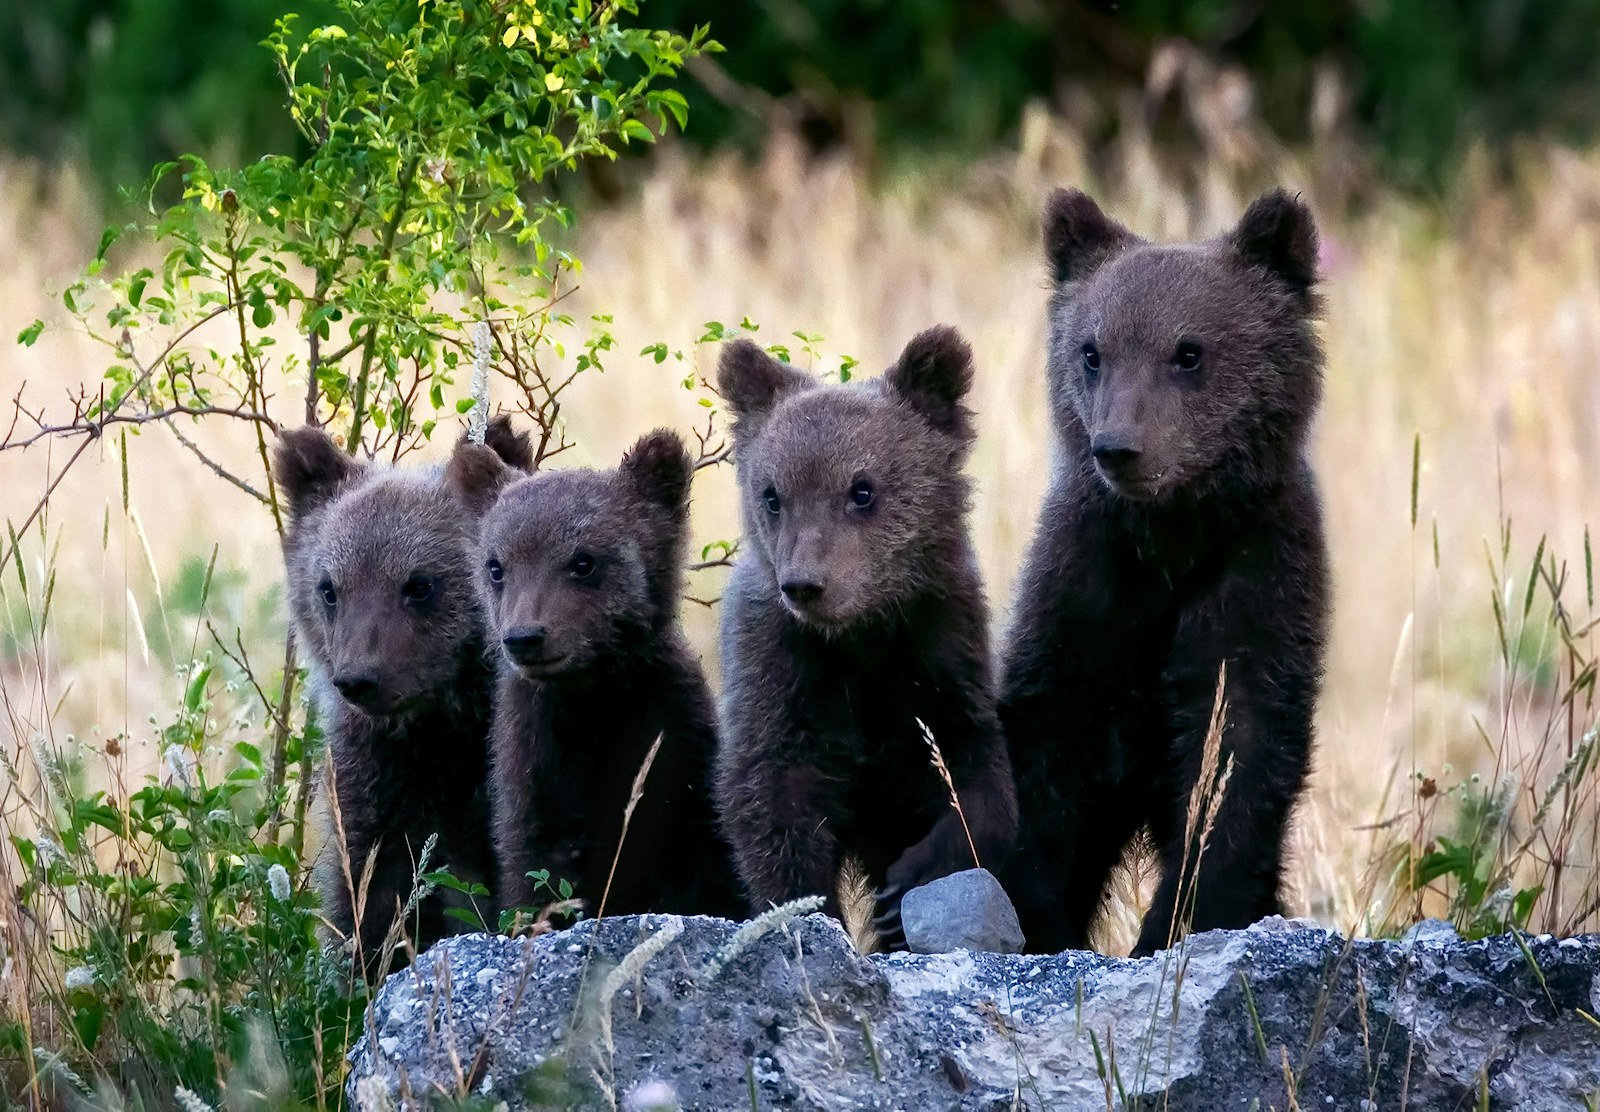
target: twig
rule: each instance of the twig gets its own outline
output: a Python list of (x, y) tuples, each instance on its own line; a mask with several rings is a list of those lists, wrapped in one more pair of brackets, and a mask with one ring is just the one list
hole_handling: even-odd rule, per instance
[(215, 474), (265, 505), (271, 505), (271, 500), (244, 480), (228, 471), (205, 454), (203, 450), (183, 434), (176, 426), (169, 423), (167, 426), (179, 443), (197, 457), (199, 461)]
[(45, 493), (25, 519), (20, 527), (12, 532), (14, 539), (5, 551), (4, 557), (0, 559), (0, 569), (11, 561), (13, 554), (30, 527), (47, 505), (56, 488), (95, 438), (93, 437), (82, 442), (48, 486)]
[[(40, 425), (36, 432), (22, 439), (0, 442), (0, 450), (24, 449), (41, 440), (57, 436), (83, 435), (92, 440), (100, 436), (106, 428), (115, 425), (142, 425), (171, 419), (180, 416), (202, 417), (211, 416), (225, 416), (262, 424), (274, 431), (278, 428), (277, 423), (267, 415), (244, 407), (198, 406), (175, 404), (161, 409), (124, 414), (113, 411), (96, 418), (78, 416), (70, 423), (59, 425)], [(78, 405), (85, 399), (86, 394), (77, 400)]]

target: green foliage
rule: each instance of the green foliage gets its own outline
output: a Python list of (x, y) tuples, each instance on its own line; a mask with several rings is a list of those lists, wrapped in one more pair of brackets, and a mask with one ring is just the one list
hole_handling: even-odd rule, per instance
[[(1395, 896), (1373, 927), (1379, 933), (1395, 933), (1427, 914), (1444, 914), (1464, 937), (1473, 938), (1534, 927), (1564, 935), (1580, 928), (1600, 902), (1600, 886), (1590, 870), (1569, 865), (1595, 852), (1590, 821), (1600, 787), (1600, 723), (1595, 718), (1597, 666), (1588, 636), (1598, 621), (1587, 576), (1587, 536), (1584, 573), (1559, 562), (1542, 536), (1525, 573), (1513, 567), (1511, 525), (1503, 520), (1498, 550), (1487, 552), (1502, 706), (1498, 724), (1478, 723), (1478, 741), (1497, 758), (1493, 777), (1474, 774), (1451, 781), (1447, 765), (1440, 780), (1419, 771), (1412, 780), (1410, 819), (1381, 854)], [(1511, 706), (1545, 707), (1539, 742), (1531, 748), (1513, 733)]]
[[(1152, 57), (1161, 44), (1183, 38), (1213, 62), (1242, 67), (1256, 87), (1255, 107), (1273, 130), (1292, 142), (1308, 136), (1319, 70), (1341, 73), (1355, 124), (1392, 175), (1412, 184), (1438, 184), (1470, 143), (1543, 133), (1578, 142), (1592, 140), (1600, 110), (1600, 28), (1590, 0), (1505, 3), (1500, 0), (1388, 0), (1266, 5), (1239, 0), (1124, 0), (1112, 6), (1086, 0), (1033, 5), (937, 0), (910, 5), (875, 0), (729, 5), (706, 0), (651, 0), (652, 22), (686, 30), (711, 19), (738, 50), (724, 65), (735, 85), (706, 81), (687, 90), (697, 119), (695, 142), (759, 141), (770, 122), (759, 96), (740, 95), (739, 86), (784, 99), (807, 136), (821, 145), (844, 137), (911, 151), (978, 151), (1009, 136), (1030, 100), (1069, 105), (1093, 143), (1115, 134), (1118, 98), (1144, 88)], [(337, 9), (329, 0), (155, 0), (114, 6), (101, 0), (64, 0), (49, 4), (12, 4), (0, 16), (0, 143), (29, 154), (89, 151), (101, 182), (123, 181), (140, 167), (185, 151), (289, 151), (296, 142), (269, 57), (254, 49), (264, 27), (285, 9), (322, 26)]]
[[(654, 0), (653, 15), (664, 24), (687, 26), (715, 10), (718, 34), (737, 48), (723, 65), (734, 82), (784, 99), (807, 135), (819, 144), (845, 139), (925, 154), (931, 149), (977, 152), (1009, 136), (1030, 100), (1068, 106), (1092, 144), (1116, 134), (1121, 100), (1146, 89), (1152, 59), (1164, 43), (1185, 39), (1213, 63), (1241, 67), (1256, 89), (1253, 107), (1276, 133), (1293, 142), (1310, 136), (1319, 68), (1341, 74), (1358, 136), (1369, 141), (1389, 175), (1416, 187), (1438, 185), (1469, 145), (1546, 132), (1570, 141), (1593, 140), (1600, 109), (1600, 28), (1591, 0), (1549, 0), (1536, 4), (1481, 0), (1343, 0), (1311, 4), (1263, 4), (1242, 0), (1124, 0), (1112, 5), (1087, 0), (1033, 5), (937, 0), (909, 5), (881, 0), (717, 5), (708, 0)], [(729, 136), (758, 139), (765, 125), (757, 98), (731, 97), (725, 88), (702, 85), (691, 90), (698, 142), (712, 143)]]
[[(135, 179), (154, 162), (187, 150), (222, 152), (242, 143), (249, 154), (292, 147), (293, 127), (282, 111), (282, 91), (270, 57), (258, 48), (274, 17), (286, 9), (283, 0), (145, 0), (119, 4), (108, 0), (55, 0), (0, 5), (0, 143), (24, 156), (87, 156), (96, 180), (106, 188)], [(312, 19), (326, 19), (332, 5), (314, 0), (295, 0), (290, 6)]]
[[(59, 1052), (85, 1072), (95, 1063), (133, 1062), (123, 1085), (157, 1106), (179, 1085), (201, 1094), (216, 1094), (228, 1064), (269, 1033), (280, 1082), (309, 1099), (335, 1097), (342, 1049), (359, 1025), (365, 995), (347, 957), (320, 944), (316, 896), (308, 889), (297, 834), (286, 820), (293, 783), (272, 788), (260, 748), (246, 740), (231, 740), (212, 718), (222, 679), (207, 657), (184, 670), (182, 702), (157, 736), (165, 768), (125, 795), (86, 789), (80, 761), (40, 740), (33, 754), (42, 787), (26, 833), (12, 833), (10, 841), (20, 866), (17, 899), (42, 924), (54, 924), (49, 950), (55, 969), (35, 969), (44, 1003), (59, 1016), (68, 1045)], [(105, 746), (113, 784), (126, 737)]]
[[(703, 29), (688, 38), (626, 26), (617, 18), (632, 6), (561, 0), (496, 9), (449, 0), (341, 0), (337, 22), (310, 28), (285, 15), (267, 41), (289, 91), (289, 111), (310, 154), (267, 156), (239, 170), (219, 170), (195, 155), (156, 168), (151, 197), (170, 174), (179, 176), (183, 197), (148, 226), (110, 231), (86, 279), (67, 290), (63, 301), (113, 352), (106, 400), (87, 409), (90, 421), (115, 412), (132, 395), (144, 408), (263, 421), (267, 378), (278, 373), (306, 376), (305, 420), (340, 419), (350, 446), (399, 458), (431, 434), (441, 410), (455, 411), (456, 371), (476, 354), (458, 310), (487, 321), (533, 416), (557, 445), (558, 394), (539, 361), (576, 322), (554, 309), (562, 276), (579, 270), (578, 260), (551, 245), (548, 232), (570, 220), (567, 210), (541, 186), (587, 157), (613, 158), (625, 144), (652, 141), (661, 128), (684, 121), (684, 97), (655, 85), (708, 43)], [(100, 284), (97, 275), (118, 235), (140, 231), (166, 247), (163, 261)], [(584, 337), (573, 373), (599, 366), (612, 341), (600, 316)], [(153, 331), (170, 340), (151, 361), (139, 358), (140, 339)], [(305, 352), (282, 350), (281, 316), (304, 341)], [(172, 347), (192, 334), (215, 337), (211, 345)], [(202, 327), (221, 317), (238, 341)], [(277, 508), (267, 475), (257, 495)], [(505, 261), (508, 245), (527, 249)]]
[(1516, 792), (1515, 781), (1486, 782), (1474, 775), (1439, 791), (1440, 802), (1453, 811), (1453, 834), (1437, 834), (1420, 847), (1404, 842), (1399, 847), (1397, 873), (1411, 892), (1422, 892), (1438, 885), (1448, 894), (1447, 915), (1464, 937), (1477, 938), (1500, 933), (1512, 928), (1525, 929), (1541, 891), (1538, 885), (1518, 889), (1508, 855)]

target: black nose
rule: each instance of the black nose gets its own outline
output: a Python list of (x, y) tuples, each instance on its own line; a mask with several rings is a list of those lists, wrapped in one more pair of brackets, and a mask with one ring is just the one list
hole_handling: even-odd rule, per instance
[(523, 657), (541, 655), (547, 638), (547, 628), (542, 626), (514, 627), (503, 636), (502, 643), (514, 656)]
[(780, 586), (783, 593), (790, 601), (803, 605), (814, 602), (824, 594), (824, 585), (813, 579), (796, 577), (783, 581)]
[(1103, 433), (1094, 437), (1091, 446), (1092, 454), (1101, 465), (1109, 469), (1116, 470), (1126, 469), (1138, 459), (1140, 450), (1131, 437), (1125, 434)]
[(361, 706), (368, 703), (378, 694), (379, 686), (376, 676), (369, 672), (350, 672), (333, 676), (332, 683), (342, 697), (351, 702)]

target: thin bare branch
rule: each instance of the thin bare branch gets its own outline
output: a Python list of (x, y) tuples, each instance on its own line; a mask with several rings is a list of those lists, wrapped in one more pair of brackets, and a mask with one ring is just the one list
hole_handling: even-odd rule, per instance
[(179, 443), (194, 455), (201, 463), (218, 476), (265, 505), (271, 505), (270, 499), (243, 479), (229, 471), (208, 456), (200, 447), (187, 437), (174, 425), (169, 423), (167, 426)]

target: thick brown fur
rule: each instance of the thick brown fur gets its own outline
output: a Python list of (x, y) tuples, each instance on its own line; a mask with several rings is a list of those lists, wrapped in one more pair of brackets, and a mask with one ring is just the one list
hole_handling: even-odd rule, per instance
[[(1307, 773), (1327, 629), (1329, 584), (1319, 496), (1306, 453), (1307, 433), (1320, 395), (1323, 357), (1315, 331), (1316, 232), (1308, 209), (1280, 190), (1255, 201), (1233, 232), (1203, 244), (1150, 245), (1110, 219), (1082, 193), (1058, 191), (1046, 208), (1044, 244), (1053, 280), (1047, 379), (1058, 459), (1018, 590), (1004, 660), (1000, 715), (1007, 732), (1022, 808), (1022, 834), (1004, 881), (1018, 908), (1030, 949), (1047, 953), (1085, 945), (1110, 872), (1146, 825), (1159, 854), (1162, 877), (1134, 951), (1144, 955), (1162, 947), (1190, 915), (1194, 929), (1243, 926), (1279, 909), (1285, 825)], [(1186, 813), (1223, 664), (1227, 710), (1221, 753), (1234, 765), (1197, 875), (1198, 844), (1185, 845)]]
[(500, 651), (498, 689), (492, 737), (492, 804), (501, 905), (508, 908), (535, 906), (550, 899), (526, 874), (548, 869), (551, 885), (567, 879), (591, 916), (599, 912), (635, 778), (657, 738), (662, 739), (628, 828), (604, 910), (608, 914), (663, 912), (737, 917), (742, 908), (710, 798), (716, 741), (714, 704), (699, 665), (684, 639), (679, 622), (692, 462), (677, 435), (660, 429), (639, 440), (615, 471), (571, 469), (521, 479), (481, 446), (462, 446), (448, 465), (449, 481), (467, 503), (487, 507), (479, 551), (480, 582)]
[[(334, 827), (316, 870), (326, 917), (345, 936), (357, 928), (355, 902), (369, 854), (378, 853), (359, 923), (362, 956), (371, 972), (395, 917), (412, 892), (414, 867), (430, 834), (439, 838), (427, 868), (486, 883), (492, 879), (485, 786), (492, 665), (484, 652), (482, 612), (476, 589), (476, 515), (447, 489), (438, 467), (404, 470), (370, 465), (351, 458), (321, 429), (307, 427), (282, 433), (274, 451), (274, 471), (291, 515), (285, 548), (289, 600), (298, 642), (309, 658), (312, 688), (333, 769), (343, 854)], [(417, 947), (466, 927), (443, 913), (457, 898), (441, 891), (423, 900), (407, 926)], [(532, 466), (528, 438), (501, 416), (490, 423), (486, 442), (517, 468)]]
[(931, 729), (954, 778), (981, 864), (998, 868), (1015, 835), (1016, 803), (991, 689), (987, 611), (966, 524), (970, 485), (961, 471), (975, 434), (964, 400), (972, 377), (971, 351), (954, 329), (936, 327), (913, 338), (897, 363), (878, 379), (828, 387), (745, 341), (734, 342), (722, 352), (718, 387), (731, 408), (745, 541), (722, 602), (723, 742), (717, 790), (723, 819), (753, 909), (807, 895), (824, 895), (836, 916), (838, 875), (847, 856), (858, 859), (878, 893), (881, 925), (890, 946), (897, 942), (899, 896), (918, 884), (973, 866), (973, 852), (917, 721)]

